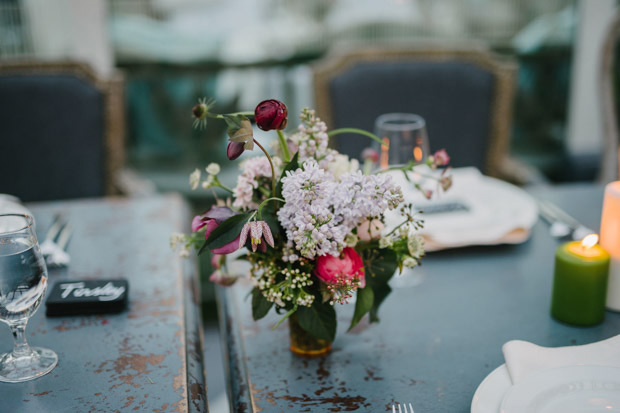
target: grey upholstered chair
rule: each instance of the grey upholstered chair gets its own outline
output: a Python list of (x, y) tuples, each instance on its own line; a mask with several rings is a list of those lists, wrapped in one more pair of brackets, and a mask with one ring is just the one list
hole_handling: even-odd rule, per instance
[[(373, 131), (375, 118), (384, 113), (395, 112), (415, 113), (425, 118), (432, 152), (444, 148), (450, 153), (453, 166), (475, 166), (488, 175), (506, 177), (507, 155), (511, 125), (516, 64), (503, 60), (481, 49), (455, 50), (432, 49), (408, 50), (364, 50), (329, 57), (315, 66), (314, 71), (316, 113), (332, 128), (355, 127)], [(340, 135), (336, 147), (351, 156), (358, 157), (369, 142), (359, 137)]]
[(78, 63), (30, 63), (1, 63), (0, 69), (0, 192), (15, 195), (25, 201), (32, 201), (101, 196), (115, 193), (113, 175), (122, 166), (124, 150), (123, 78), (117, 74), (110, 80), (100, 80), (89, 67)]

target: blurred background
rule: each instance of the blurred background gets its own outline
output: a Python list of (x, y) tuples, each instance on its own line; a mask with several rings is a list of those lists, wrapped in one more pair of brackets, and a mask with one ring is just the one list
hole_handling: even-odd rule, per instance
[[(117, 102), (123, 114), (117, 125), (122, 136), (122, 186), (130, 192), (141, 193), (174, 191), (184, 193), (198, 212), (210, 205), (210, 191), (189, 191), (188, 173), (211, 162), (219, 162), (225, 170), (219, 179), (233, 187), (238, 164), (228, 161), (225, 154), (227, 141), (224, 124), (211, 122), (204, 131), (192, 129), (191, 107), (203, 96), (216, 99), (215, 113), (253, 110), (257, 102), (270, 97), (284, 101), (289, 108), (290, 128), (294, 128), (300, 108), (315, 106), (313, 69), (318, 61), (342, 51), (365, 48), (466, 47), (474, 44), (517, 63), (508, 150), (515, 160), (535, 172), (537, 182), (555, 183), (599, 180), (606, 146), (600, 99), (600, 65), (602, 48), (618, 6), (617, 0), (206, 0), (0, 0), (0, 63), (77, 61), (88, 65), (98, 79), (122, 79), (122, 99)], [(210, 403), (222, 403), (224, 384), (213, 362), (207, 359)], [(216, 314), (211, 286), (203, 291), (207, 329), (215, 329)], [(209, 335), (206, 348), (218, 347), (217, 335)], [(210, 273), (206, 258), (202, 268), (203, 279)], [(431, 146), (433, 139), (433, 124), (427, 124)], [(0, 145), (7, 145), (6, 136), (0, 133)], [(220, 363), (219, 352), (213, 351), (215, 364)], [(0, 98), (5, 90), (0, 83)], [(620, 73), (614, 69), (614, 80)]]

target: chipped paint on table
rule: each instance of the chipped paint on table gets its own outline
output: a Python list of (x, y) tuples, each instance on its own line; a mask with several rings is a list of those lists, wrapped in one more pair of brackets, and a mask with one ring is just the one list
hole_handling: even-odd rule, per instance
[[(125, 278), (129, 280), (129, 304), (127, 310), (118, 314), (49, 318), (45, 316), (44, 303), (30, 321), (27, 329), (29, 344), (53, 349), (59, 356), (58, 365), (50, 374), (29, 382), (14, 384), (0, 383), (1, 411), (38, 412), (78, 411), (83, 412), (147, 411), (162, 412), (200, 412), (208, 410), (202, 356), (202, 339), (196, 264), (195, 259), (183, 260), (170, 250), (168, 241), (170, 233), (186, 231), (189, 222), (187, 205), (177, 196), (158, 196), (144, 199), (116, 199), (57, 202), (28, 205), (35, 217), (39, 239), (42, 240), (54, 214), (60, 213), (71, 222), (73, 233), (68, 249), (72, 259), (70, 268), (49, 271), (49, 282), (73, 279), (104, 279)], [(12, 344), (9, 328), (0, 327), (0, 352), (10, 351)]]
[[(469, 412), (474, 392), (483, 379), (493, 370), (504, 362), (501, 350), (502, 344), (513, 339), (528, 340), (544, 346), (564, 346), (594, 342), (616, 335), (620, 330), (620, 314), (607, 311), (605, 323), (588, 329), (567, 326), (553, 320), (549, 313), (554, 251), (559, 241), (550, 238), (546, 224), (537, 223), (530, 240), (522, 245), (467, 248), (429, 254), (414, 274), (418, 282), (414, 287), (395, 289), (379, 311), (381, 323), (369, 325), (366, 318), (351, 333), (345, 333), (354, 306), (338, 307), (338, 335), (330, 355), (314, 359), (300, 358), (290, 353), (287, 322), (272, 331), (280, 316), (273, 312), (258, 322), (252, 321), (250, 300), (246, 297), (252, 286), (244, 282), (227, 289), (217, 288), (221, 330), (226, 340), (230, 402), (234, 412), (391, 412), (393, 403), (411, 403), (416, 412)], [(603, 187), (572, 187), (541, 191), (538, 195), (556, 202), (592, 229), (599, 226)]]

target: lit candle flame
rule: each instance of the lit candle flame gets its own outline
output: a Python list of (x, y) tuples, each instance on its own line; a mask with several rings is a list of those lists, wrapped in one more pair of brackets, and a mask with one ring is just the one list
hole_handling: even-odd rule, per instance
[(582, 239), (581, 243), (582, 247), (587, 248), (585, 249), (590, 248), (597, 244), (599, 238), (597, 234), (589, 234)]
[(389, 154), (388, 152), (389, 148), (389, 144), (390, 142), (388, 137), (384, 137), (382, 140), (383, 144), (381, 145), (380, 166), (381, 169), (387, 169), (389, 165)]
[(422, 160), (423, 153), (421, 148), (419, 147), (415, 147), (413, 150), (413, 152), (414, 158), (416, 162), (421, 162)]

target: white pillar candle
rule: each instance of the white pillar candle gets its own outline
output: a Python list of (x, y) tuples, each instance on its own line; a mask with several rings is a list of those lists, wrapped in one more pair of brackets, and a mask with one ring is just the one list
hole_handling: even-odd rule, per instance
[(609, 272), (609, 280), (608, 284), (606, 305), (609, 310), (620, 311), (620, 181), (616, 181), (608, 184), (605, 189), (600, 230), (600, 244), (611, 256)]

